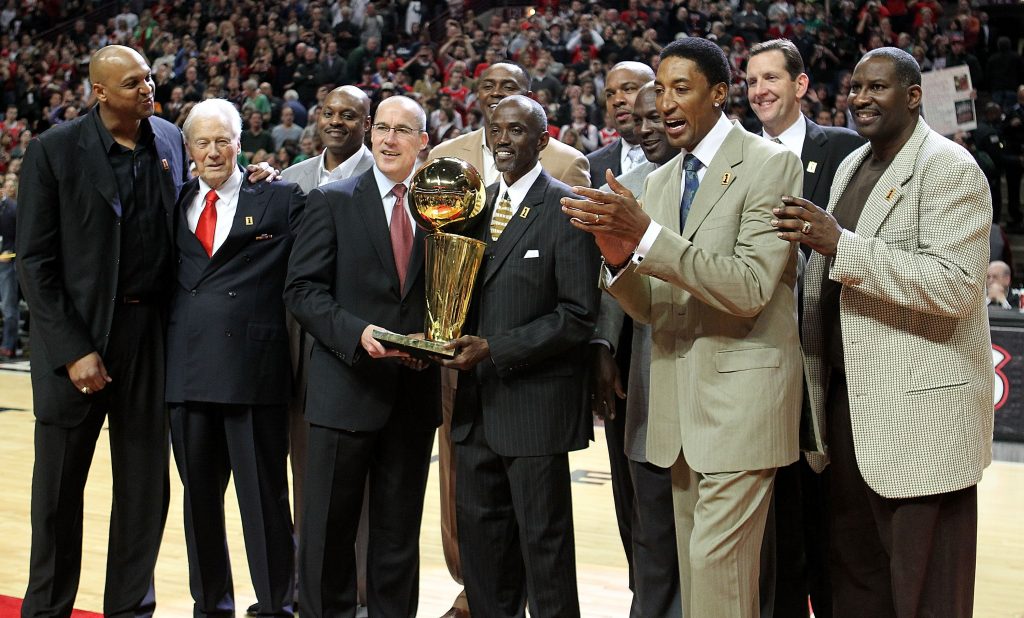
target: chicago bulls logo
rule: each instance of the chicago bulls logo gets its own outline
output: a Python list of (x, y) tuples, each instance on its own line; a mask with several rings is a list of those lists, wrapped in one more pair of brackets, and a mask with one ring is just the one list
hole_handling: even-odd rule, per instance
[(992, 346), (993, 362), (995, 375), (994, 390), (994, 408), (997, 412), (1004, 404), (1008, 398), (1010, 390), (1010, 382), (1002, 369), (1008, 364), (1012, 357), (1005, 349), (1000, 346), (993, 344)]

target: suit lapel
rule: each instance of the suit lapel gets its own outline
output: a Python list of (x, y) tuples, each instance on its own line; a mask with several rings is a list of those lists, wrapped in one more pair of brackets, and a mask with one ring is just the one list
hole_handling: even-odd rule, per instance
[[(95, 152), (105, 152), (98, 128), (92, 123), (100, 118), (88, 118), (83, 120), (83, 125), (79, 141), (79, 147), (82, 151), (80, 158), (86, 176), (104, 200), (113, 210), (117, 217), (122, 217), (122, 207), (118, 193), (117, 182), (107, 156), (97, 157)], [(90, 113), (98, 115), (98, 107)]]
[(891, 211), (902, 200), (903, 188), (912, 177), (918, 155), (924, 140), (930, 131), (928, 127), (920, 118), (913, 134), (882, 175), (869, 196), (855, 230), (859, 236), (872, 237), (876, 235), (880, 227)]
[[(494, 275), (511, 252), (527, 229), (539, 218), (539, 210), (544, 204), (544, 196), (549, 184), (549, 178), (543, 170), (533, 184), (514, 215), (497, 241), (489, 242), (488, 250), (493, 257), (487, 261), (484, 284)], [(489, 230), (489, 224), (485, 227)]]
[(363, 221), (367, 234), (377, 254), (383, 268), (389, 275), (391, 287), (396, 294), (400, 295), (398, 275), (390, 238), (390, 232), (383, 204), (372, 169), (363, 174), (357, 186), (352, 206), (356, 209)]
[[(681, 234), (684, 238), (691, 239), (698, 228), (736, 179), (735, 169), (743, 160), (743, 138), (747, 132), (734, 121), (733, 126), (716, 155), (711, 161), (695, 195), (683, 230)], [(677, 186), (676, 193), (680, 192)], [(681, 158), (679, 164), (681, 169)]]
[(155, 144), (159, 160), (159, 168), (160, 188), (165, 213), (169, 213), (176, 202), (177, 184), (172, 174), (180, 173), (180, 165), (175, 165), (175, 145), (179, 153), (181, 148), (180, 135), (178, 144), (172, 144), (154, 125), (153, 129)]
[(265, 191), (264, 183), (251, 184), (244, 177), (240, 190), (234, 218), (228, 235), (224, 242), (213, 255), (208, 265), (207, 270), (215, 269), (227, 261), (252, 240), (254, 233), (266, 211), (267, 204), (269, 199), (269, 192)]
[(805, 118), (806, 134), (801, 154), (801, 158), (804, 169), (803, 176), (803, 196), (812, 196), (822, 176), (821, 166), (826, 157), (826, 153), (828, 138), (827, 134), (816, 124)]

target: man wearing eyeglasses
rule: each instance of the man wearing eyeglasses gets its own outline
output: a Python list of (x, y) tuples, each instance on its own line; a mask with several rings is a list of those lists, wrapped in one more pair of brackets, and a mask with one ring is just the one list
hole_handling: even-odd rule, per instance
[(395, 95), (380, 103), (370, 132), (374, 167), (360, 175), (311, 190), (290, 262), (284, 300), (297, 320), (315, 339), (309, 362), (305, 416), (310, 425), (305, 500), (299, 551), (299, 598), (304, 616), (355, 616), (356, 601), (356, 566), (353, 548), (368, 477), (369, 523), (367, 578), (367, 603), (370, 616), (413, 616), (417, 614), (420, 523), (434, 432), (440, 421), (438, 369), (410, 360), (404, 353), (385, 349), (371, 335), (376, 328), (405, 334), (422, 332), (425, 317), (424, 232), (416, 229), (408, 207), (407, 192), (419, 151), (427, 144), (425, 111), (410, 98)]

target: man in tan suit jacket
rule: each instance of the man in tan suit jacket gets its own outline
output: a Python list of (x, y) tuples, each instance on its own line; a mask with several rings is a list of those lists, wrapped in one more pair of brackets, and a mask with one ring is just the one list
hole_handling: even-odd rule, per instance
[[(493, 109), (502, 98), (514, 95), (533, 95), (529, 90), (529, 76), (521, 66), (507, 62), (499, 62), (487, 68), (482, 74), (476, 85), (477, 103), (483, 117), (483, 127), (441, 144), (432, 149), (428, 161), (443, 157), (454, 157), (466, 161), (481, 173), (486, 187), (498, 182), (499, 175), (485, 137)], [(442, 398), (443, 424), (438, 433), (439, 453), (439, 473), (442, 539), (442, 546), (449, 571), (455, 581), (462, 582), (455, 509), (455, 479), (454, 450), (450, 439), (451, 421), (457, 375), (453, 370), (442, 370)], [(548, 175), (571, 186), (589, 186), (589, 163), (581, 152), (552, 138), (540, 155), (540, 164)], [(462, 618), (470, 616), (464, 590), (455, 601), (452, 608), (445, 616)]]
[[(993, 420), (993, 372), (985, 290), (992, 208), (985, 177), (969, 152), (931, 130), (920, 116), (921, 74), (915, 59), (901, 49), (881, 48), (865, 54), (853, 73), (850, 102), (859, 133), (871, 142), (847, 156), (837, 172), (827, 212), (806, 200), (787, 198), (775, 224), (784, 240), (802, 242), (814, 249), (805, 276), (803, 339), (810, 402), (819, 427), (823, 427), (831, 463), (831, 554), (835, 616), (919, 616), (968, 617), (972, 615), (977, 533), (977, 484), (991, 459)], [(818, 471), (829, 461), (821, 455), (808, 457)]]
[(800, 160), (789, 150), (749, 133), (720, 112), (727, 99), (730, 73), (723, 51), (706, 39), (686, 38), (665, 46), (656, 79), (657, 104), (670, 142), (684, 152), (647, 177), (643, 210), (619, 182), (608, 180), (615, 194), (576, 188), (587, 200), (563, 200), (564, 209), (578, 227), (593, 232), (606, 261), (605, 284), (634, 320), (652, 325), (651, 393), (647, 445), (648, 461), (671, 468), (684, 616), (691, 618), (757, 617), (759, 552), (776, 468), (792, 463), (798, 456), (798, 428), (801, 393), (801, 365), (794, 291), (797, 259), (794, 244), (778, 246), (769, 222), (782, 194), (801, 191)]

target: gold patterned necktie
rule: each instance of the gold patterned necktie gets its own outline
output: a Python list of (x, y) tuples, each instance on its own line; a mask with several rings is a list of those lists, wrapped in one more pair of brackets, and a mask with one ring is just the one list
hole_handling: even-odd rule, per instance
[(512, 206), (507, 191), (498, 203), (493, 216), (490, 229), (491, 237), (491, 241), (497, 241), (500, 236), (510, 221), (513, 215)]

